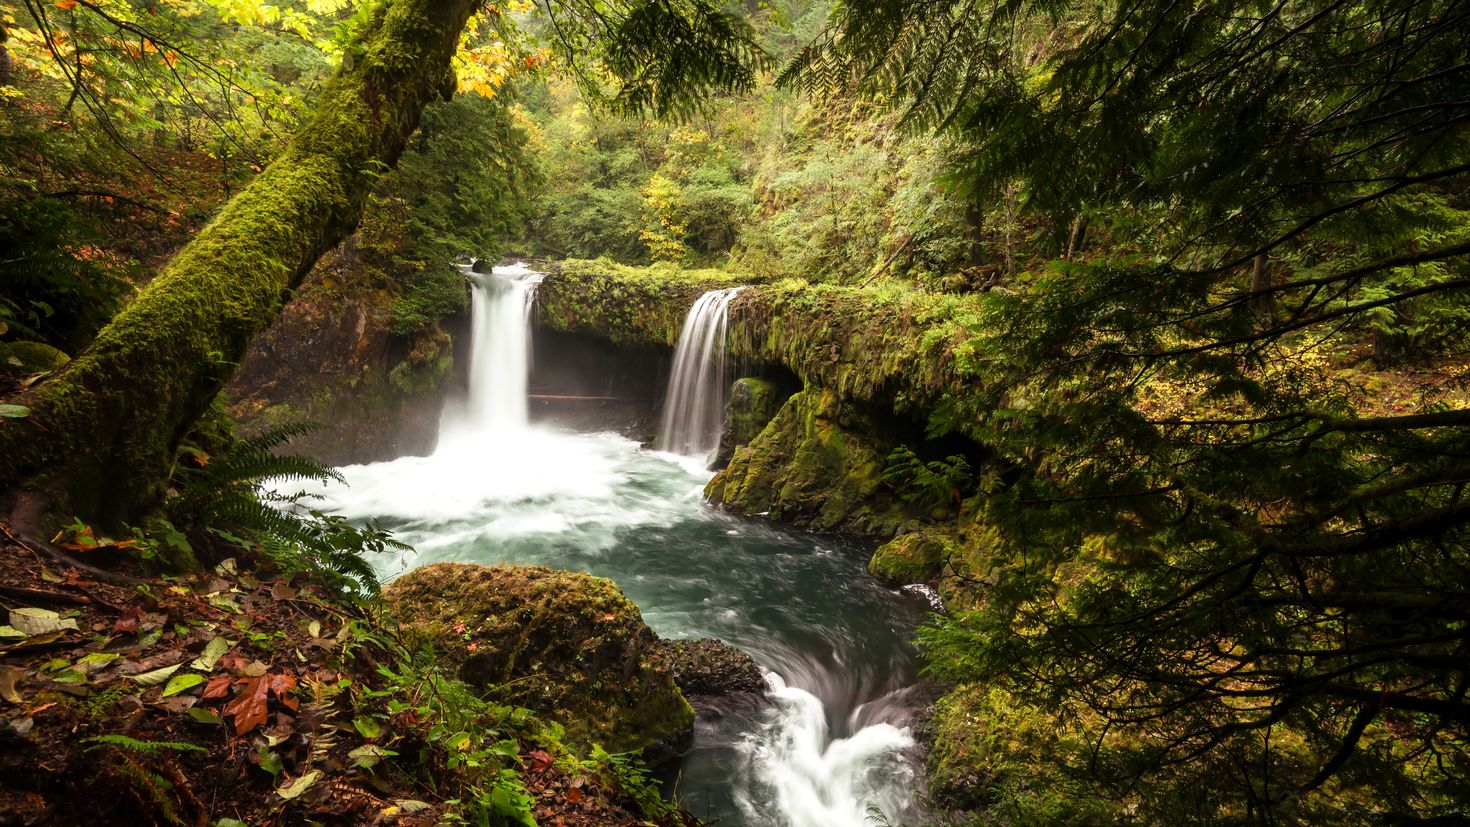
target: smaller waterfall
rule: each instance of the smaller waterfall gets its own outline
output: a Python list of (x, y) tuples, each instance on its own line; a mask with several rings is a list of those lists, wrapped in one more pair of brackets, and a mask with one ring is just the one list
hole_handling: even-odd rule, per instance
[(685, 318), (676, 350), (657, 444), (663, 450), (688, 456), (706, 457), (712, 454), (718, 443), (729, 382), (725, 362), (728, 305), (743, 287), (736, 287), (706, 292), (692, 306)]
[(536, 286), (545, 275), (518, 264), (494, 267), (490, 273), (474, 273), (468, 265), (460, 267), (473, 284), (472, 329), (472, 349), (469, 368), (469, 385), (464, 425), (468, 430), (503, 431), (525, 428), (528, 422), (528, 393), (530, 350), (530, 314), (534, 304)]

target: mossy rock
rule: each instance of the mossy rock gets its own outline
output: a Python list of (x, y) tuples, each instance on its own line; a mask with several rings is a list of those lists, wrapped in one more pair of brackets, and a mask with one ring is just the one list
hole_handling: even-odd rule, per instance
[(715, 458), (710, 467), (714, 470), (722, 469), (728, 465), (737, 447), (747, 444), (754, 440), (775, 416), (788, 396), (776, 382), (754, 377), (743, 377), (733, 382), (727, 404), (725, 420)]
[(409, 642), (433, 644), (440, 658), (470, 685), (485, 691), (497, 701), (531, 708), (564, 725), (568, 742), (585, 746), (596, 742), (612, 753), (648, 748), (650, 759), (674, 754), (690, 735), (695, 713), (676, 686), (670, 661), (637, 609), (610, 580), (543, 567), (441, 563), (420, 568), (394, 581), (384, 591), (386, 608), (401, 624)]
[(948, 538), (936, 533), (920, 531), (902, 535), (879, 547), (870, 559), (868, 569), (870, 574), (887, 585), (898, 586), (915, 583), (927, 583), (938, 576), (953, 550), (953, 545)]
[(659, 645), (667, 654), (679, 689), (688, 696), (713, 697), (744, 693), (762, 694), (768, 689), (760, 667), (748, 653), (715, 639), (660, 640)]
[(61, 367), (70, 361), (70, 357), (60, 350), (50, 345), (33, 341), (18, 341), (0, 344), (0, 372), (11, 372), (29, 374), (53, 371)]
[(787, 400), (772, 420), (749, 445), (737, 448), (728, 467), (717, 474), (706, 487), (705, 496), (712, 502), (737, 513), (760, 515), (823, 531), (841, 531), (888, 538), (911, 519), (905, 508), (882, 484), (882, 473), (891, 445), (879, 435), (882, 431), (857, 403), (845, 402), (829, 390), (810, 387)]

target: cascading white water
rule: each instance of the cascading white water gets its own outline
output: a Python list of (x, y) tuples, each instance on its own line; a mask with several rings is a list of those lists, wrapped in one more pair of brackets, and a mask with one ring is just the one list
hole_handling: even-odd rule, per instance
[[(882, 720), (853, 727), (850, 737), (832, 738), (823, 702), (813, 693), (787, 684), (779, 675), (766, 675), (775, 706), (765, 724), (742, 745), (744, 756), (758, 786), (739, 795), (739, 806), (754, 823), (762, 823), (760, 814), (773, 810), (782, 815), (773, 823), (798, 827), (871, 827), (874, 823), (907, 824), (915, 814), (909, 790), (914, 782), (914, 767), (905, 755), (915, 743), (908, 730)], [(862, 707), (852, 717), (861, 718)]]
[(728, 382), (725, 359), (728, 307), (742, 287), (708, 291), (699, 297), (686, 315), (676, 349), (657, 445), (663, 450), (688, 456), (708, 457), (717, 446), (723, 420)]
[[(444, 424), (470, 431), (501, 431), (525, 428), (529, 419), (527, 399), (530, 358), (529, 324), (537, 285), (545, 275), (518, 264), (494, 267), (489, 274), (474, 273), (468, 265), (461, 267), (473, 284), (472, 335), (468, 393), (462, 421)], [(455, 416), (446, 408), (447, 419)]]

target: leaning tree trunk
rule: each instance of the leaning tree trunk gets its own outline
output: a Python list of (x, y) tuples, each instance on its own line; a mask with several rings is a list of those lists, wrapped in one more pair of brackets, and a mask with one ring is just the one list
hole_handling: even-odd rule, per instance
[(0, 419), (0, 482), (6, 513), (19, 524), (34, 524), (44, 511), (79, 514), (107, 525), (138, 515), (157, 501), (179, 443), (236, 368), (252, 339), (276, 317), (289, 294), (322, 255), (356, 226), (372, 183), (397, 160), (424, 107), (437, 94), (453, 91), (449, 63), (467, 19), (479, 0), (382, 0), (318, 101), (313, 115), (274, 162), (232, 200), (98, 336), (93, 343), (53, 377), (13, 401), (31, 408), (26, 419)]

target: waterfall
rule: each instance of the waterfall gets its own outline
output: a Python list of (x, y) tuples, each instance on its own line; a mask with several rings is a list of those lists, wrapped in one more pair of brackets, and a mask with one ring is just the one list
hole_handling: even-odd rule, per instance
[(530, 353), (530, 315), (534, 305), (536, 287), (545, 275), (518, 264), (494, 267), (489, 274), (474, 273), (469, 266), (460, 266), (473, 285), (472, 310), (472, 349), (469, 367), (469, 386), (462, 427), (478, 431), (506, 431), (523, 429), (528, 423), (528, 392)]
[(676, 350), (657, 444), (664, 450), (689, 456), (708, 457), (717, 446), (724, 415), (725, 399), (729, 382), (725, 362), (728, 305), (743, 287), (736, 287), (705, 292), (694, 304), (686, 315)]

